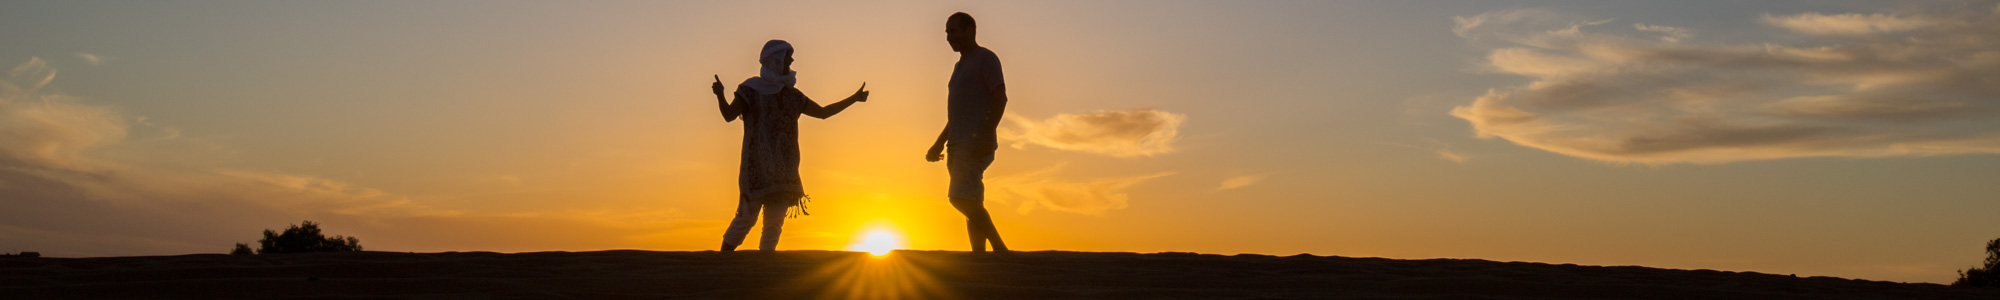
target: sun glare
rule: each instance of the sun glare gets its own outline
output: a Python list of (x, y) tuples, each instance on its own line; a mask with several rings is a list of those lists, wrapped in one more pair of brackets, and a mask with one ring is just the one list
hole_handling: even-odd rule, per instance
[(870, 231), (862, 235), (857, 243), (848, 246), (846, 250), (855, 251), (868, 252), (875, 256), (883, 256), (888, 254), (893, 250), (904, 247), (901, 237), (886, 230), (878, 230)]

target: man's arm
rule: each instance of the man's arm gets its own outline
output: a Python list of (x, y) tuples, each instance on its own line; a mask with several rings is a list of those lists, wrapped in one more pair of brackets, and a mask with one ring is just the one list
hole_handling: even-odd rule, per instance
[(929, 162), (936, 162), (943, 159), (943, 151), (947, 140), (947, 136), (950, 131), (950, 126), (948, 123), (944, 130), (940, 133), (933, 146), (929, 149), (925, 158)]
[(991, 106), (986, 120), (988, 124), (984, 124), (989, 131), (996, 130), (1002, 120), (1008, 100), (1004, 83), (993, 88), (990, 98)]
[[(989, 51), (982, 51), (985, 55), (982, 60), (981, 79), (983, 84), (990, 86), (988, 100), (990, 105), (984, 124), (980, 124), (984, 130), (980, 134), (997, 134), (997, 129), (1004, 117), (1006, 106), (1009, 100), (1007, 96), (1005, 82), (1001, 64), (998, 57)], [(990, 138), (997, 143), (997, 136)]]

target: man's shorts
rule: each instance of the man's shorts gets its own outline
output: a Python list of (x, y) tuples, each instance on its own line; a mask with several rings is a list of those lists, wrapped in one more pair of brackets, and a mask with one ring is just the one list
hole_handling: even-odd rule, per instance
[(983, 172), (994, 162), (994, 151), (960, 150), (954, 150), (948, 154), (946, 163), (950, 176), (949, 197), (958, 199), (977, 200), (983, 201), (984, 197)]

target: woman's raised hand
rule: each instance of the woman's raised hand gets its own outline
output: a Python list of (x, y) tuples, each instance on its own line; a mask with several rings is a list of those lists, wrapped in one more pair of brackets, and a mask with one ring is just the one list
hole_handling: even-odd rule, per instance
[(715, 80), (712, 85), (712, 89), (714, 94), (720, 97), (720, 96), (724, 95), (725, 88), (723, 84), (719, 81), (719, 75), (715, 75)]
[(866, 102), (869, 95), (869, 93), (866, 89), (866, 83), (864, 82), (861, 86), (850, 98), (857, 102)]

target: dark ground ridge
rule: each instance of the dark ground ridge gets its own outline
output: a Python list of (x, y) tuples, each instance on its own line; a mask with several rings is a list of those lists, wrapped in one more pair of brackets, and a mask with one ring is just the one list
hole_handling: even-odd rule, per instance
[(1742, 272), (1455, 259), (1410, 260), (1306, 255), (1211, 254), (1042, 251), (1004, 253), (900, 250), (880, 259), (861, 252), (828, 251), (732, 252), (609, 251), (504, 253), (484, 252), (407, 253), (364, 252), (234, 256), (218, 254), (130, 257), (68, 258), (0, 258), (0, 294), (12, 299), (65, 298), (295, 298), (303, 299), (436, 298), (731, 299), (739, 298), (1074, 299), (1794, 299), (2000, 299), (2000, 289)]

